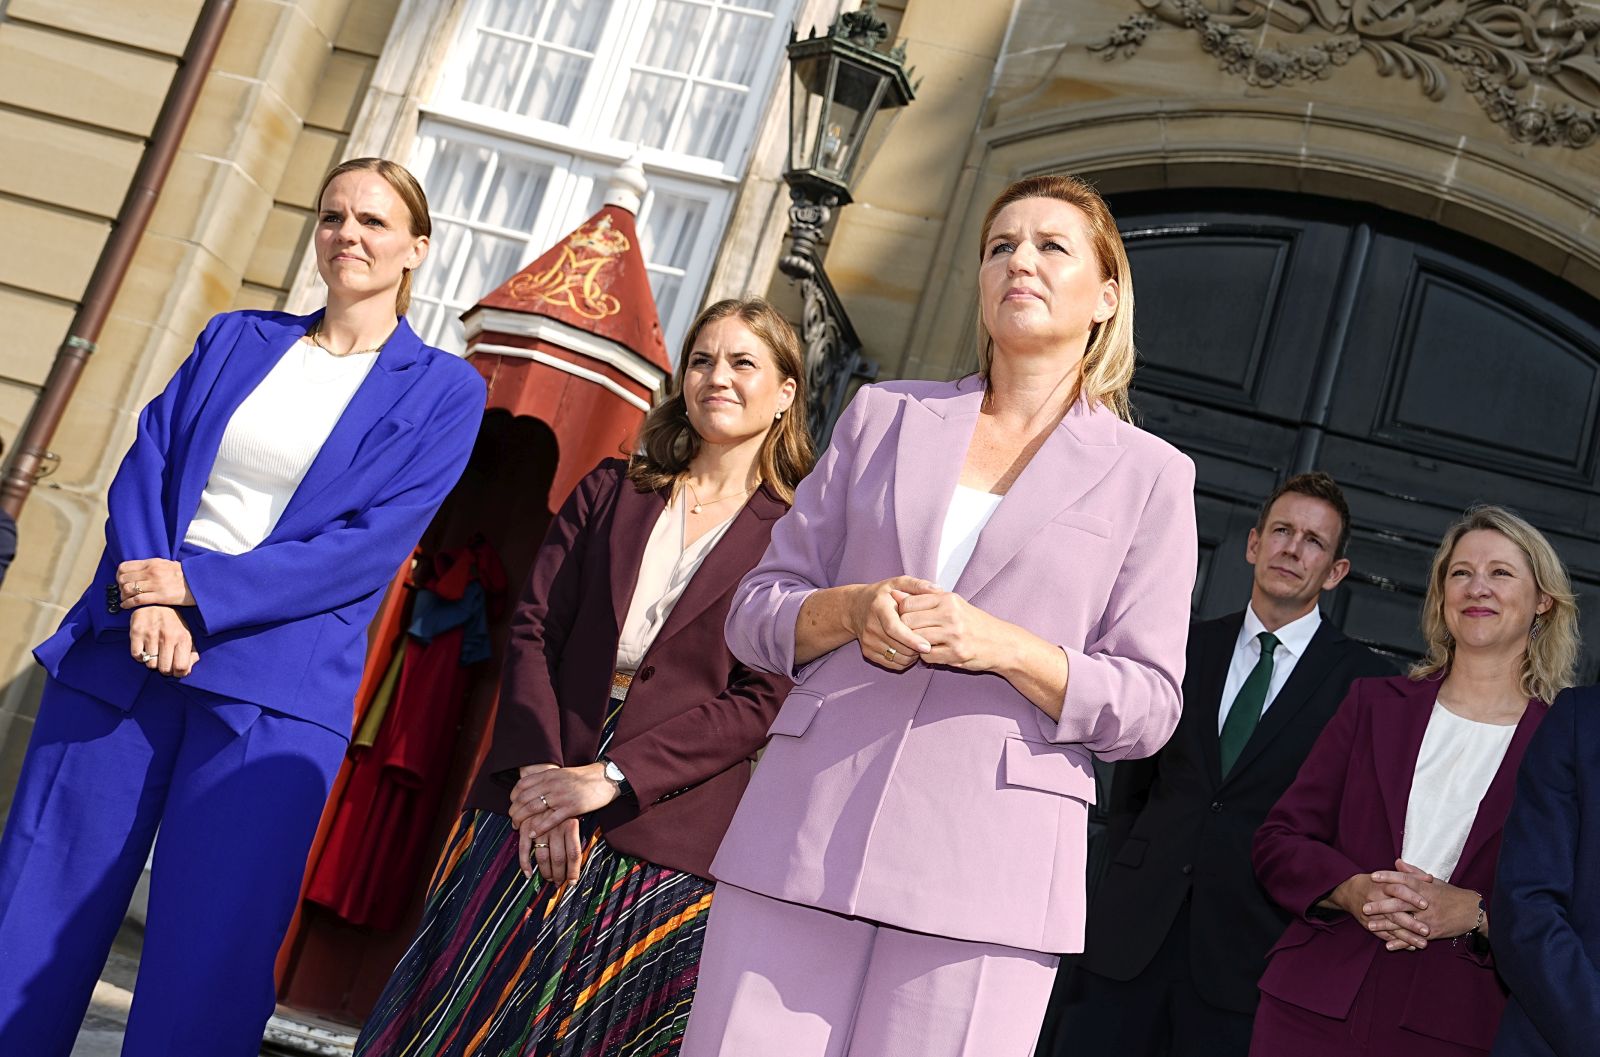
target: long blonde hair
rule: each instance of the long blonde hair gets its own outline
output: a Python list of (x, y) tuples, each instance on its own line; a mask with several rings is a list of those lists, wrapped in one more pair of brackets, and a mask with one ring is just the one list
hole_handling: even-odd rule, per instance
[[(337, 177), (346, 173), (360, 171), (377, 173), (388, 182), (406, 207), (409, 217), (408, 229), (413, 237), (431, 237), (431, 217), (425, 193), (417, 179), (403, 166), (390, 160), (376, 157), (365, 157), (347, 160), (333, 167), (324, 177), (315, 197), (316, 208), (320, 213), (322, 196), (331, 182)], [(396, 295), (396, 316), (404, 316), (409, 308), (412, 274), (411, 269), (404, 269)]]
[(1573, 684), (1580, 643), (1576, 598), (1565, 565), (1544, 535), (1524, 519), (1501, 506), (1481, 505), (1470, 508), (1447, 530), (1435, 554), (1422, 611), (1422, 629), (1426, 645), (1426, 655), (1413, 666), (1409, 674), (1415, 681), (1447, 673), (1454, 658), (1455, 642), (1444, 619), (1445, 583), (1452, 554), (1462, 537), (1473, 530), (1495, 531), (1516, 545), (1526, 557), (1532, 570), (1535, 590), (1553, 600), (1550, 609), (1534, 619), (1522, 665), (1521, 686), (1523, 693), (1550, 704), (1558, 692)]
[[(1135, 367), (1134, 330), (1134, 296), (1131, 269), (1120, 233), (1105, 201), (1093, 187), (1074, 176), (1049, 174), (1025, 178), (1012, 183), (993, 201), (984, 219), (979, 246), (980, 262), (996, 217), (1008, 204), (1031, 198), (1051, 198), (1072, 205), (1085, 215), (1091, 245), (1103, 279), (1114, 280), (1118, 293), (1117, 307), (1110, 318), (1092, 326), (1075, 397), (1082, 395), (1091, 406), (1102, 404), (1126, 421), (1132, 419), (1128, 394)], [(979, 373), (985, 385), (989, 386), (994, 342), (979, 318)]]
[(795, 487), (810, 470), (814, 460), (813, 444), (807, 428), (805, 371), (798, 341), (792, 326), (762, 297), (722, 300), (701, 311), (688, 331), (666, 396), (651, 410), (640, 427), (637, 449), (629, 459), (628, 477), (640, 491), (655, 491), (677, 484), (700, 449), (701, 440), (689, 420), (682, 387), (692, 351), (703, 329), (725, 318), (738, 318), (770, 352), (781, 377), (795, 381), (794, 398), (789, 408), (770, 426), (757, 457), (757, 471), (762, 482), (786, 502), (792, 502)]

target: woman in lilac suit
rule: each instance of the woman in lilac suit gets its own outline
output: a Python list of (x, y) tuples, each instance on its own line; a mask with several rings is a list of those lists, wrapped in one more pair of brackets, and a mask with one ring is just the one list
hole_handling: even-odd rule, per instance
[(1196, 547), (1190, 459), (1126, 421), (1133, 356), (1132, 291), (1126, 254), (1105, 203), (1083, 182), (1051, 175), (1016, 182), (991, 206), (982, 229), (978, 291), (985, 338), (978, 374), (954, 383), (902, 382), (864, 388), (837, 424), (831, 445), (737, 595), (726, 625), (732, 653), (754, 668), (793, 676), (797, 684), (773, 724), (769, 745), (711, 869), (719, 883), (683, 1054), (731, 1057), (1026, 1057), (1037, 1036), (1059, 953), (1081, 950), (1086, 810), (1094, 795), (1090, 753), (1114, 760), (1157, 750), (1176, 726)]
[(1556, 694), (1570, 684), (1578, 650), (1577, 608), (1567, 574), (1550, 543), (1526, 521), (1499, 507), (1478, 507), (1450, 526), (1435, 556), (1422, 612), (1427, 653), (1408, 676), (1359, 680), (1256, 835), (1254, 858), (1258, 879), (1273, 898), (1297, 917), (1268, 955), (1250, 1053), (1255, 1057), (1482, 1057), (1490, 1051), (1506, 1001), (1492, 952), (1495, 923), (1488, 914), (1501, 838), (1523, 754)]

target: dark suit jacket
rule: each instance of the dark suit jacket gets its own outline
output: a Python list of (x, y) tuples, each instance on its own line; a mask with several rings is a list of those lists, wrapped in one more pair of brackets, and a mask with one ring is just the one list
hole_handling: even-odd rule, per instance
[(1250, 859), (1254, 831), (1288, 785), (1354, 678), (1394, 672), (1389, 663), (1324, 620), (1227, 778), (1221, 777), (1217, 720), (1224, 683), (1244, 612), (1191, 625), (1182, 718), (1174, 736), (1155, 758), (1118, 764), (1113, 784), (1110, 864), (1090, 908), (1085, 952), (1078, 964), (1111, 979), (1130, 980), (1145, 970), (1169, 932), (1187, 894), (1194, 901), (1190, 918), (1192, 972), (1199, 993), (1213, 1005), (1243, 1013), (1254, 1012), (1265, 954), (1291, 919), (1257, 885)]
[[(1390, 953), (1352, 917), (1311, 911), (1332, 889), (1355, 874), (1389, 868), (1399, 856), (1415, 765), (1437, 694), (1437, 682), (1398, 677), (1359, 680), (1311, 752), (1299, 775), (1257, 833), (1253, 856), (1259, 879), (1277, 902), (1297, 917), (1270, 952), (1260, 990), (1281, 1000), (1328, 1017), (1346, 1018), (1376, 957), (1402, 958), (1412, 977), (1399, 1024), (1374, 1024), (1373, 1051), (1384, 1052), (1381, 1034), (1401, 1027), (1458, 1045), (1487, 1049), (1492, 1043), (1506, 1001), (1491, 956), (1475, 954), (1468, 943), (1433, 942), (1420, 952)], [(1512, 800), (1517, 767), (1548, 706), (1530, 700), (1498, 770), (1483, 797), (1450, 883), (1492, 898), (1501, 834)], [(1259, 1023), (1253, 1045), (1268, 1053), (1293, 1052), (1288, 1042), (1262, 1038)]]
[(1512, 993), (1493, 1051), (1496, 1057), (1585, 1057), (1600, 1048), (1600, 840), (1600, 687), (1569, 689), (1559, 696), (1528, 747), (1517, 782), (1517, 794), (1504, 830), (1491, 914), (1491, 935), (1497, 966)]
[[(734, 659), (724, 641), (723, 626), (736, 586), (766, 549), (773, 524), (788, 507), (764, 486), (751, 498), (700, 566), (641, 662), (607, 754), (624, 773), (635, 792), (596, 813), (596, 821), (617, 851), (704, 877), (749, 779), (752, 761), (792, 683), (781, 677), (753, 671)], [(551, 524), (513, 618), (493, 741), (468, 805), (504, 813), (517, 767), (546, 761), (567, 767), (592, 763), (597, 756), (622, 622), (628, 611), (648, 537), (667, 501), (665, 493), (639, 493), (627, 479), (625, 462), (611, 458), (583, 479)]]

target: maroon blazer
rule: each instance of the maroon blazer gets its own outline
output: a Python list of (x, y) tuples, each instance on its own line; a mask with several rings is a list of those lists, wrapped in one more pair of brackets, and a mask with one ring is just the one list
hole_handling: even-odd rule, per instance
[[(1297, 918), (1269, 952), (1261, 992), (1328, 1017), (1346, 1018), (1375, 957), (1404, 958), (1415, 969), (1400, 1026), (1448, 1042), (1487, 1050), (1491, 1046), (1505, 1003), (1505, 993), (1495, 974), (1492, 956), (1472, 954), (1467, 943), (1431, 942), (1422, 952), (1389, 952), (1349, 915), (1325, 916), (1313, 909), (1332, 889), (1355, 874), (1391, 868), (1399, 856), (1414, 768), (1437, 693), (1437, 682), (1398, 677), (1357, 679), (1336, 715), (1325, 728), (1294, 781), (1257, 831), (1252, 854), (1257, 876), (1270, 895)], [(1500, 766), (1483, 797), (1451, 883), (1491, 898), (1502, 830), (1512, 802), (1517, 769), (1532, 735), (1549, 708), (1535, 699), (1524, 712)]]
[[(788, 506), (765, 486), (756, 491), (700, 566), (641, 662), (607, 754), (624, 773), (635, 792), (594, 814), (610, 845), (622, 853), (704, 877), (748, 781), (752, 763), (791, 684), (788, 679), (753, 671), (734, 659), (724, 641), (723, 626), (735, 588), (767, 547), (772, 526)], [(629, 607), (649, 534), (666, 504), (667, 493), (641, 493), (626, 479), (626, 462), (609, 458), (583, 479), (551, 523), (512, 621), (493, 740), (467, 805), (504, 814), (518, 767), (545, 762), (571, 767), (591, 763), (597, 755), (623, 617)]]

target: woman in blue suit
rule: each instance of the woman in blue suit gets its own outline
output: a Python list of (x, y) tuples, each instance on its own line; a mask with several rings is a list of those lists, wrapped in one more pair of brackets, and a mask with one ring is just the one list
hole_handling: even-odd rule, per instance
[(485, 385), (467, 362), (422, 343), (404, 321), (411, 272), (427, 255), (431, 226), (424, 193), (406, 169), (382, 159), (357, 159), (334, 168), (320, 191), (314, 255), (329, 292), (327, 308), (307, 316), (241, 310), (213, 318), (168, 386), (141, 413), (136, 438), (109, 490), (105, 548), (94, 581), (35, 655), (49, 675), (0, 848), (0, 1054), (66, 1057), (158, 829), (139, 978), (124, 1040), (123, 1057), (255, 1055), (274, 1004), (273, 958), (293, 912), (310, 840), (347, 744), (369, 622), (389, 581), (464, 468), (481, 418)]

